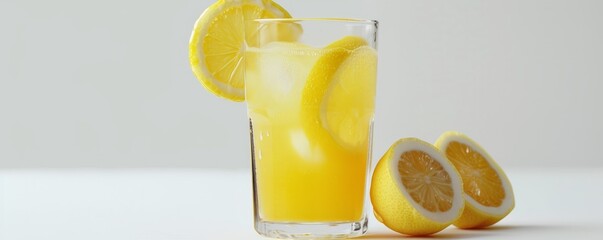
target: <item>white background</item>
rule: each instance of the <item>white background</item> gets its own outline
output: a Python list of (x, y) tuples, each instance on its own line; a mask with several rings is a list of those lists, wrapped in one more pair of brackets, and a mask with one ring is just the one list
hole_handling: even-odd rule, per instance
[[(249, 168), (249, 142), (245, 104), (229, 102), (211, 95), (196, 81), (188, 65), (188, 41), (194, 21), (212, 1), (202, 0), (149, 1), (145, 0), (77, 1), (73, 0), (1, 0), (0, 8), (0, 167), (182, 167)], [(279, 0), (296, 17), (346, 17), (376, 19), (380, 21), (378, 94), (374, 139), (374, 159), (378, 159), (397, 138), (414, 136), (432, 142), (445, 130), (460, 130), (480, 142), (503, 167), (575, 166), (588, 167), (603, 166), (599, 149), (603, 137), (603, 1), (517, 1), (367, 1), (311, 1)]]

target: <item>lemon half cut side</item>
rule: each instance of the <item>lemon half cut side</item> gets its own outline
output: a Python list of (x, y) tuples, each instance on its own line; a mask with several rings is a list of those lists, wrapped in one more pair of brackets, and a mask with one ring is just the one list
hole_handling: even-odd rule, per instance
[(376, 218), (389, 228), (400, 233), (410, 235), (429, 235), (443, 230), (459, 217), (463, 210), (464, 204), (462, 182), (459, 174), (454, 167), (439, 150), (430, 144), (415, 138), (406, 138), (395, 142), (379, 161), (373, 174), (370, 192), (371, 201)]
[(460, 228), (483, 228), (494, 224), (501, 220), (511, 212), (515, 205), (513, 189), (509, 180), (503, 170), (485, 150), (477, 143), (462, 133), (450, 131), (441, 135), (438, 139), (435, 144), (448, 158), (455, 166), (459, 172), (463, 181), (466, 204), (465, 210), (460, 218), (453, 224)]

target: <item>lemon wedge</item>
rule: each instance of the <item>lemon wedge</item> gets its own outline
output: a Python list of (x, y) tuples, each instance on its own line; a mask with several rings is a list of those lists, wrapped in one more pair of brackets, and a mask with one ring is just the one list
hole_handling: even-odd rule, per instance
[(394, 143), (379, 161), (373, 173), (370, 191), (370, 198), (376, 218), (390, 229), (403, 234), (412, 235), (428, 235), (441, 231), (450, 225), (461, 215), (464, 205), (462, 182), (459, 174), (452, 164), (440, 151), (430, 144), (415, 138), (405, 138)]
[[(189, 44), (189, 58), (191, 67), (196, 77), (208, 91), (218, 96), (235, 101), (244, 101), (245, 97), (244, 84), (244, 54), (246, 42), (257, 44), (257, 40), (255, 36), (257, 29), (246, 27), (246, 23), (250, 20), (261, 18), (291, 18), (290, 14), (280, 6), (270, 0), (219, 0), (205, 10), (195, 23)], [(295, 40), (296, 36), (292, 36), (290, 31), (283, 31), (282, 39), (278, 39), (280, 34), (277, 28), (275, 40)]]
[(502, 169), (482, 147), (464, 134), (457, 132), (450, 131), (442, 134), (438, 139), (435, 144), (448, 158), (454, 165), (459, 172), (463, 181), (466, 204), (465, 210), (460, 218), (453, 224), (460, 228), (483, 228), (494, 224), (502, 219), (509, 214), (514, 207), (515, 202), (512, 187), (510, 182)]

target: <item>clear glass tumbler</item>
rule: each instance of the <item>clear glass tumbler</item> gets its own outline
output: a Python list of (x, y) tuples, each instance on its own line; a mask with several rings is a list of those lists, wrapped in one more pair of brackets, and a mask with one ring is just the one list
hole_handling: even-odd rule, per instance
[(261, 235), (278, 238), (344, 238), (362, 235), (367, 230), (367, 192), (371, 153), (372, 129), (375, 101), (377, 54), (376, 48), (377, 22), (372, 20), (340, 19), (259, 19), (247, 23), (247, 44), (245, 56), (245, 87), (251, 136), (255, 229)]

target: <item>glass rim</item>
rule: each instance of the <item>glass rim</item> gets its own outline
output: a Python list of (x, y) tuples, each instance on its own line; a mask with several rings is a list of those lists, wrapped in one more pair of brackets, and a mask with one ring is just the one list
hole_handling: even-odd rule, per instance
[(260, 18), (258, 19), (253, 19), (248, 21), (262, 23), (285, 22), (293, 23), (302, 22), (342, 22), (347, 23), (366, 24), (377, 25), (379, 21), (375, 20), (364, 19), (348, 18)]

